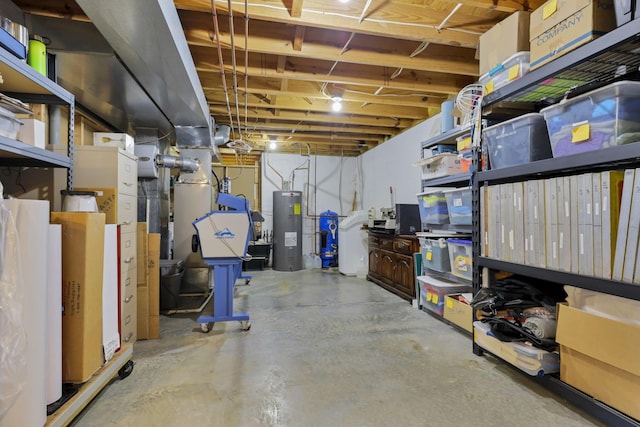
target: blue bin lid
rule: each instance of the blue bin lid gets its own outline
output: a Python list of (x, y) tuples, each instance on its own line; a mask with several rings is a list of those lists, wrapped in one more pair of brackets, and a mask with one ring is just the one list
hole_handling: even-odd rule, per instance
[(472, 244), (472, 241), (463, 239), (447, 239), (447, 241), (453, 243), (457, 244), (470, 245)]

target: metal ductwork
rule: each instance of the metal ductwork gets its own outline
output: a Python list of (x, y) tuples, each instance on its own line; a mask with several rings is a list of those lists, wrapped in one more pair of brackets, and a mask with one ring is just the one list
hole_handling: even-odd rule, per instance
[(216, 125), (215, 130), (213, 141), (215, 146), (219, 146), (224, 144), (228, 142), (230, 138), (230, 134), (231, 128), (227, 125)]
[(189, 158), (166, 155), (158, 155), (155, 160), (158, 167), (171, 168), (178, 168), (182, 172), (194, 172), (198, 170), (200, 166), (199, 160), (194, 158)]
[(206, 101), (174, 3), (170, 0), (77, 0), (78, 4), (91, 20), (97, 29), (156, 106), (166, 116), (176, 129), (176, 136), (182, 146), (197, 147), (212, 147), (214, 158), (218, 152), (212, 143), (213, 135), (213, 126)]

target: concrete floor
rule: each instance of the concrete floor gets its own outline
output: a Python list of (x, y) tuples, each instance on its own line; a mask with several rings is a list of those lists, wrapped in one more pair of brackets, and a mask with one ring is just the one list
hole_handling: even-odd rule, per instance
[(516, 425), (520, 427), (561, 426), (604, 426), (577, 411), (521, 374), (489, 357), (477, 357), (472, 352), (470, 338), (370, 282), (317, 270), (286, 273), (269, 271), (254, 272), (251, 285), (236, 288), (235, 311), (247, 311), (251, 315), (252, 327), (249, 332), (241, 331), (239, 323), (217, 323), (209, 334), (202, 333), (195, 321), (197, 315), (161, 318), (161, 340), (139, 341), (134, 346), (135, 369), (126, 380), (114, 380), (74, 422), (74, 426), (274, 426), (491, 426)]

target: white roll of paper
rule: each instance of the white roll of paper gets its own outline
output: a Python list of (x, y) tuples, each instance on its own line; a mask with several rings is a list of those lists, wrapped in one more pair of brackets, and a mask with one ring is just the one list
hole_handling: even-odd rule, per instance
[(120, 341), (120, 336), (118, 330), (118, 231), (116, 224), (105, 224), (103, 283), (102, 294), (102, 331), (103, 349), (105, 361), (109, 361), (119, 347)]
[(55, 403), (62, 395), (62, 287), (61, 224), (50, 224), (48, 228), (48, 264), (47, 272), (48, 280), (47, 284), (46, 337), (46, 404)]
[(27, 341), (25, 355), (27, 366), (27, 376), (24, 388), (11, 408), (0, 422), (0, 427), (42, 427), (46, 421), (46, 395), (45, 391), (46, 341), (47, 255), (48, 243), (49, 201), (6, 199), (5, 204), (14, 216), (18, 233), (20, 260), (24, 291), (23, 320)]

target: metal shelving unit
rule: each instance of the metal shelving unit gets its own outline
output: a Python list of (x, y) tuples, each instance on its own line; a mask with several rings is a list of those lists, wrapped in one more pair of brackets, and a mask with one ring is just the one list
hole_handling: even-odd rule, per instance
[(445, 279), (453, 282), (457, 282), (461, 284), (471, 286), (473, 281), (455, 275), (449, 272), (442, 272), (434, 270), (427, 268), (423, 268), (423, 272), (429, 275)]
[[(534, 111), (568, 97), (585, 92), (617, 80), (639, 78), (638, 70), (640, 65), (640, 19), (636, 19), (562, 56), (483, 98), (483, 116), (490, 120), (500, 120)], [(602, 170), (640, 164), (640, 143), (626, 145), (563, 157), (544, 160), (502, 169), (477, 172), (473, 178), (473, 251), (474, 267), (473, 284), (475, 293), (482, 286), (481, 269), (486, 268), (495, 271), (501, 270), (550, 281), (561, 285), (566, 284), (640, 301), (640, 286), (627, 283), (508, 262), (480, 256), (480, 186), (484, 184), (495, 184), (578, 173), (585, 170)], [(573, 404), (610, 425), (639, 427), (640, 423), (564, 383), (556, 375), (548, 375), (533, 379)], [(473, 343), (474, 354), (482, 354), (485, 350)], [(474, 156), (474, 170), (478, 170), (480, 155)]]
[(450, 231), (459, 233), (470, 234), (472, 233), (472, 225), (446, 224), (429, 224), (429, 223), (425, 225), (429, 230), (444, 231)]
[(568, 90), (582, 86), (581, 93), (595, 85), (613, 81), (620, 76), (623, 66), (626, 72), (634, 72), (640, 65), (640, 20), (636, 19), (558, 58), (527, 74), (521, 78), (484, 97), (483, 102), (483, 115), (489, 116), (495, 112), (494, 107), (500, 107), (499, 103), (504, 102), (511, 104), (511, 107), (522, 108), (522, 104), (541, 105), (555, 103), (563, 97)]
[(636, 300), (640, 300), (640, 286), (629, 283), (589, 276), (585, 276), (562, 271), (547, 269), (503, 261), (485, 257), (478, 257), (478, 266), (489, 268), (493, 270), (502, 270), (526, 276), (533, 277), (557, 283), (561, 285), (570, 284), (573, 286)]
[(459, 174), (446, 176), (438, 178), (422, 180), (422, 187), (456, 187), (461, 186), (470, 185), (471, 175), (469, 172)]
[(55, 167), (67, 168), (67, 185), (68, 189), (73, 189), (73, 167), (74, 116), (75, 104), (73, 95), (17, 58), (12, 54), (4, 49), (0, 48), (0, 72), (3, 82), (0, 88), (5, 95), (15, 98), (27, 103), (36, 103), (68, 106), (68, 152), (66, 157), (61, 155), (8, 138), (0, 137), (0, 164), (8, 166)]
[(455, 144), (457, 138), (466, 134), (470, 132), (470, 126), (465, 128), (455, 128), (422, 142), (421, 147), (422, 149), (431, 147), (440, 144), (449, 144), (447, 145)]
[(479, 172), (477, 175), (480, 182), (490, 182), (494, 184), (511, 181), (517, 181), (526, 178), (535, 178), (559, 175), (584, 171), (591, 171), (611, 169), (613, 167), (621, 167), (635, 165), (640, 163), (640, 143), (632, 143), (600, 150), (584, 152), (568, 156), (547, 159), (510, 167)]

